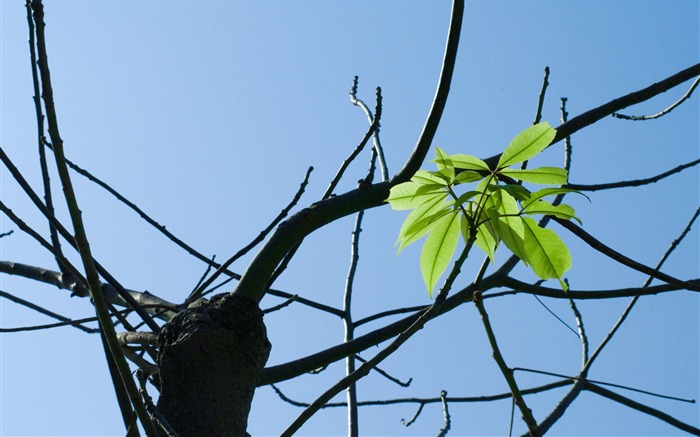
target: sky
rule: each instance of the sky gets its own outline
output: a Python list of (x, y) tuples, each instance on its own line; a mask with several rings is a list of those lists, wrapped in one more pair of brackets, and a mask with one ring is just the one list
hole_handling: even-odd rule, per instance
[[(359, 76), (359, 97), (373, 108), (374, 88), (381, 85), (383, 98), (381, 137), (391, 175), (398, 171), (416, 142), (431, 104), (440, 69), (450, 12), (449, 1), (377, 2), (103, 1), (46, 2), (49, 59), (61, 132), (68, 157), (108, 183), (193, 247), (222, 261), (252, 240), (290, 202), (309, 166), (315, 167), (300, 207), (318, 200), (340, 165), (366, 133), (367, 119), (347, 98), (354, 75)], [(488, 157), (498, 153), (534, 119), (545, 66), (551, 70), (542, 120), (560, 124), (560, 97), (566, 97), (570, 117), (665, 78), (698, 62), (700, 51), (700, 7), (697, 1), (521, 1), (468, 1), (451, 94), (434, 144), (449, 152)], [(101, 436), (124, 435), (98, 336), (65, 327), (49, 330), (0, 334), (0, 436)], [(590, 378), (680, 398), (700, 400), (699, 296), (687, 291), (643, 297), (591, 370)], [(507, 391), (474, 306), (465, 305), (427, 326), (380, 367), (394, 377), (413, 382), (405, 389), (374, 372), (359, 384), (359, 400), (425, 397), (490, 395)], [(94, 256), (127, 287), (181, 303), (207, 268), (169, 241), (101, 189), (74, 174), (77, 193)], [(600, 183), (649, 177), (698, 158), (700, 140), (698, 95), (657, 121), (633, 122), (609, 118), (573, 136), (572, 183)], [(655, 265), (700, 205), (700, 177), (697, 167), (657, 183), (628, 190), (601, 191), (569, 200), (589, 233), (641, 263)], [(352, 309), (355, 320), (384, 310), (430, 303), (418, 267), (420, 244), (409, 247), (397, 257), (393, 245), (405, 215), (386, 206), (366, 212)], [(0, 0), (0, 144), (37, 191), (40, 186), (25, 9), (21, 1)], [(508, 365), (570, 375), (580, 371), (580, 340), (530, 295), (487, 300), (489, 313)], [(338, 308), (342, 305), (354, 217), (346, 217), (309, 236), (276, 287)], [(585, 391), (552, 429), (550, 435), (684, 435), (674, 427)], [(273, 350), (267, 365), (283, 364), (343, 341), (341, 320), (294, 304), (265, 318)], [(615, 264), (555, 227), (572, 252), (573, 266), (567, 277), (573, 289), (609, 289), (642, 285), (646, 276)], [(400, 422), (415, 415), (416, 404), (361, 408), (360, 427), (362, 435), (435, 435), (444, 424), (440, 404), (429, 404), (410, 428)], [(450, 403), (451, 435), (506, 435), (512, 404), (501, 401), (471, 404)], [(0, 275), (0, 289), (71, 318), (91, 316), (88, 300), (14, 276)], [(269, 386), (256, 391), (249, 422), (251, 435), (278, 435), (302, 411), (281, 401)], [(0, 241), (0, 259), (56, 269), (51, 257), (3, 216), (0, 233), (15, 231)], [(579, 302), (591, 344), (597, 346), (625, 308), (629, 299)], [(343, 363), (335, 363), (321, 373), (278, 384), (286, 396), (309, 403), (343, 375)], [(663, 267), (667, 273), (687, 280), (700, 277), (698, 223)], [(3, 167), (0, 171), (0, 197), (17, 214), (45, 235), (47, 227)], [(700, 420), (698, 405), (619, 390), (625, 395), (698, 427)], [(346, 435), (346, 411), (340, 407), (320, 411), (300, 430), (300, 435)], [(0, 328), (49, 324), (52, 319), (0, 298)], [(691, 82), (625, 111), (634, 115), (658, 112), (681, 97)], [(565, 392), (563, 388), (526, 399), (538, 420), (546, 416)], [(366, 174), (367, 153), (351, 166), (336, 192), (350, 190)], [(533, 165), (562, 165), (563, 151), (562, 142), (544, 152)], [(576, 323), (566, 301), (542, 300), (549, 309), (570, 325)], [(553, 377), (519, 372), (515, 375), (523, 389), (555, 381)], [(468, 261), (458, 282), (461, 288), (472, 280), (483, 258), (479, 254)], [(520, 266), (513, 275), (529, 283), (537, 278)], [(282, 302), (268, 295), (260, 305), (267, 309)], [(381, 325), (376, 321), (359, 329), (358, 336)], [(232, 266), (243, 272), (250, 255)], [(515, 433), (525, 431), (516, 414)], [(380, 349), (373, 348), (361, 354), (367, 359)], [(58, 216), (67, 222), (65, 208), (59, 208)]]

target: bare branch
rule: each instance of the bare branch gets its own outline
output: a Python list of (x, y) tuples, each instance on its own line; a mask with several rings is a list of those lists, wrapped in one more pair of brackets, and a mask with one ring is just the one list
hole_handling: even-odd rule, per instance
[(217, 269), (212, 276), (205, 281), (186, 298), (185, 303), (191, 302), (199, 297), (220, 275), (226, 271), (231, 264), (243, 256), (260, 243), (274, 228), (281, 220), (285, 218), (291, 209), (296, 205), (304, 191), (308, 183), (310, 175), (314, 168), (309, 166), (300, 187), (290, 202), (265, 229), (262, 230), (256, 238), (221, 265)]
[(45, 329), (68, 325), (74, 327), (90, 334), (99, 332), (97, 329), (89, 328), (82, 325), (84, 323), (91, 321), (95, 321), (94, 317), (85, 319), (73, 320), (53, 312), (33, 303), (6, 292), (0, 290), (0, 296), (45, 315), (61, 321), (60, 323), (28, 327), (16, 328), (0, 328), (0, 333), (4, 333), (26, 331)]
[(647, 266), (633, 260), (608, 247), (575, 224), (568, 221), (557, 218), (552, 218), (563, 227), (570, 231), (596, 250), (621, 264), (651, 276), (656, 279), (693, 291), (700, 291), (700, 286), (684, 281), (675, 278), (669, 275), (653, 269)]
[(481, 293), (477, 291), (474, 295), (474, 302), (481, 316), (482, 320), (492, 351), (492, 356), (496, 362), (507, 383), (510, 388), (515, 403), (518, 407), (531, 436), (536, 437), (541, 436), (537, 423), (532, 414), (531, 410), (527, 405), (517, 384), (513, 375), (513, 370), (508, 367), (501, 353), (487, 313), (483, 304)]
[(680, 165), (670, 170), (649, 178), (627, 181), (622, 181), (610, 183), (596, 184), (587, 185), (583, 184), (568, 184), (564, 185), (565, 188), (569, 188), (581, 191), (592, 191), (630, 187), (636, 187), (653, 183), (680, 172), (688, 168), (694, 167), (700, 163), (700, 159), (698, 159), (688, 163)]
[[(603, 118), (629, 106), (640, 103), (669, 90), (695, 77), (700, 75), (700, 64), (696, 64), (690, 67), (647, 87), (610, 101), (598, 107), (579, 115), (556, 127), (556, 135), (550, 146), (582, 129), (595, 123)], [(500, 154), (490, 157), (484, 161), (492, 168), (497, 164)]]
[[(384, 155), (379, 136), (380, 127), (377, 127), (372, 136), (374, 145), (374, 150), (378, 158), (383, 182), (389, 180), (388, 168), (386, 164)], [(367, 117), (370, 124), (373, 124), (374, 118), (371, 112), (364, 102), (356, 96), (359, 78), (355, 76), (353, 81), (353, 85), (349, 94), (351, 103), (356, 106), (360, 107), (364, 112)]]
[(680, 421), (667, 414), (611, 391), (592, 383), (586, 383), (585, 389), (592, 392), (649, 415), (661, 420), (677, 428), (697, 436), (700, 436), (700, 429)]
[(684, 102), (685, 100), (689, 99), (693, 92), (697, 87), (700, 82), (700, 76), (698, 76), (689, 89), (680, 99), (665, 109), (658, 113), (651, 115), (636, 116), (632, 116), (616, 113), (611, 114), (613, 117), (627, 120), (638, 121), (650, 120), (658, 118), (667, 114)]

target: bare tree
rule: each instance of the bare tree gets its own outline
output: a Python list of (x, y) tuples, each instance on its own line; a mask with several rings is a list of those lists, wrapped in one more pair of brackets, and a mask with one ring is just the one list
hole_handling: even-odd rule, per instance
[[(700, 278), (672, 275), (666, 267), (666, 260), (692, 229), (700, 210), (693, 205), (686, 224), (656, 264), (642, 263), (635, 254), (623, 254), (577, 224), (549, 214), (541, 220), (542, 227), (552, 223), (587, 250), (605, 256), (611, 265), (620, 265), (647, 276), (647, 281), (613, 289), (581, 290), (572, 283), (567, 291), (517, 279), (518, 258), (514, 256), (495, 266), (486, 258), (474, 272), (464, 266), (467, 256), (476, 257), (469, 242), (449, 271), (432, 304), (398, 308), (386, 308), (362, 319), (353, 312), (352, 299), (365, 210), (386, 207), (391, 188), (408, 181), (424, 166), (444, 113), (453, 78), (462, 29), (464, 1), (454, 0), (436, 93), (416, 144), (395, 176), (389, 172), (380, 138), (383, 103), (382, 91), (378, 87), (372, 103), (366, 104), (358, 95), (358, 77), (352, 84), (349, 100), (365, 114), (369, 126), (318, 200), (296, 209), (307, 186), (312, 169), (308, 170), (291, 201), (252, 241), (222, 263), (195, 249), (105, 182), (73, 162), (69, 147), (64, 148), (53, 91), (62, 85), (51, 80), (43, 4), (38, 0), (27, 1), (39, 157), (42, 169), (41, 190), (33, 188), (27, 173), (13, 163), (9, 145), (3, 144), (0, 154), (4, 167), (48, 225), (41, 227), (13, 213), (11, 202), (3, 198), (0, 206), (13, 231), (28, 233), (56, 262), (56, 268), (2, 260), (0, 271), (70, 291), (72, 295), (90, 299), (96, 317), (84, 320), (69, 319), (2, 290), (2, 297), (59, 320), (49, 325), (31, 327), (37, 329), (69, 325), (100, 336), (127, 435), (171, 436), (246, 435), (254, 392), (261, 386), (271, 386), (283, 400), (303, 410), (281, 435), (293, 435), (322, 408), (345, 407), (348, 413), (348, 436), (360, 435), (359, 408), (372, 405), (415, 404), (418, 408), (412, 424), (427, 404), (440, 404), (444, 415), (437, 434), (446, 435), (452, 426), (451, 405), (509, 399), (530, 436), (546, 434), (583, 392), (591, 393), (655, 418), (688, 433), (700, 436), (700, 429), (647, 404), (632, 399), (615, 389), (644, 390), (589, 377), (600, 355), (643, 296), (700, 292)], [(483, 334), (508, 390), (497, 394), (453, 397), (440, 387), (434, 397), (359, 401), (356, 393), (357, 383), (372, 371), (401, 386), (411, 384), (384, 371), (380, 363), (397, 352), (420, 329), (464, 306), (474, 306), (482, 319)], [(99, 186), (207, 268), (198, 284), (175, 304), (151, 293), (126, 288), (93, 253), (81, 213), (90, 210), (73, 189), (79, 175)], [(489, 307), (519, 294), (562, 301), (570, 307), (574, 333), (580, 341), (580, 370), (568, 375), (514, 365), (500, 347), (502, 340), (489, 317)], [(305, 239), (338, 219), (354, 216), (350, 266), (345, 283), (342, 307), (334, 307), (304, 296), (301, 292), (279, 289), (275, 284), (302, 247)], [(575, 164), (572, 159), (571, 136), (611, 116), (631, 120), (649, 120), (665, 116), (692, 96), (700, 76), (700, 63), (569, 118), (566, 99), (560, 100), (562, 120), (550, 145), (564, 143), (566, 170)], [(263, 314), (279, 311), (281, 315), (292, 306), (305, 306), (320, 314), (338, 317), (345, 333), (343, 341), (292, 361), (265, 367), (275, 338), (268, 339)], [(329, 386), (312, 402), (294, 400), (276, 385), (322, 369), (345, 360), (345, 376)], [(586, 314), (579, 302), (630, 298), (626, 307), (599, 344), (589, 338)], [(673, 177), (700, 163), (698, 158), (656, 175), (596, 184), (565, 184), (561, 187), (585, 193), (642, 186)], [(690, 82), (686, 94), (666, 109), (649, 116), (628, 115), (623, 110)], [(529, 399), (557, 388), (567, 389), (551, 412), (533, 414)], [(341, 181), (348, 179), (348, 167), (360, 156), (368, 156), (370, 163), (354, 189), (341, 190)], [(550, 74), (546, 68), (533, 123), (540, 122)], [(554, 382), (525, 387), (520, 376), (524, 374), (548, 375)], [(262, 311), (259, 304), (266, 295), (279, 298), (279, 303)], [(236, 272), (231, 265), (254, 253), (244, 270)], [(499, 159), (498, 155), (481, 157), (493, 170)], [(359, 335), (357, 329), (371, 322), (380, 325)], [(65, 203), (70, 223), (58, 216)], [(346, 402), (332, 402), (335, 396), (345, 392)], [(53, 165), (59, 183), (48, 178)], [(561, 192), (553, 204), (561, 202), (567, 193)], [(56, 196), (59, 186), (64, 199)]]

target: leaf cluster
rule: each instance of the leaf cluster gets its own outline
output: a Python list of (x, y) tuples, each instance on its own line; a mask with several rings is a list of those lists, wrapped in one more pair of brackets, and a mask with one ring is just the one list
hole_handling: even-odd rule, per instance
[[(571, 206), (564, 204), (555, 205), (544, 199), (550, 196), (577, 191), (560, 187), (567, 183), (568, 173), (565, 168), (545, 167), (530, 169), (514, 169), (509, 167), (531, 159), (545, 149), (554, 139), (556, 132), (546, 121), (532, 126), (517, 135), (501, 155), (495, 168), (491, 168), (482, 160), (473, 156), (462, 154), (449, 155), (439, 148), (436, 149), (436, 171), (419, 170), (409, 181), (392, 187), (388, 201), (395, 210), (412, 210), (402, 225), (396, 244), (399, 253), (407, 246), (427, 235), (420, 257), (420, 266), (425, 284), (431, 297), (435, 285), (449, 264), (457, 247), (460, 237), (469, 245), (474, 244), (485, 252), (494, 263), (495, 253), (501, 242), (541, 279), (557, 279), (565, 291), (567, 287), (562, 276), (571, 266), (571, 255), (561, 239), (553, 230), (541, 227), (532, 217), (548, 215), (567, 220), (574, 219), (580, 222)], [(558, 186), (532, 191), (523, 186), (521, 182)], [(476, 188), (465, 191), (460, 189), (467, 184), (476, 184)]]

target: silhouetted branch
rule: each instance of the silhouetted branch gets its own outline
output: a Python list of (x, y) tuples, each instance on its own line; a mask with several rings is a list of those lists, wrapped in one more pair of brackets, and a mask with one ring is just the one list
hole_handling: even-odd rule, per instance
[[(383, 182), (389, 180), (388, 168), (386, 164), (384, 155), (379, 136), (380, 127), (377, 127), (372, 136), (375, 152), (378, 158)], [(356, 96), (359, 78), (356, 75), (353, 80), (353, 84), (349, 94), (351, 103), (356, 106), (360, 107), (364, 112), (371, 126), (375, 120), (371, 112), (364, 102)]]
[(633, 400), (599, 386), (591, 383), (587, 383), (585, 389), (617, 402), (628, 407), (652, 416), (669, 424), (677, 428), (697, 436), (700, 436), (700, 429), (680, 421), (667, 414), (655, 409), (637, 402)]
[(217, 268), (213, 275), (205, 281), (186, 298), (185, 303), (191, 302), (199, 297), (220, 275), (226, 271), (231, 264), (243, 256), (260, 243), (274, 228), (280, 221), (286, 217), (289, 212), (298, 202), (308, 183), (310, 175), (314, 167), (309, 167), (301, 184), (298, 190), (291, 201), (266, 228), (261, 231), (257, 237)]
[(700, 82), (700, 75), (693, 83), (687, 92), (677, 101), (665, 109), (658, 113), (651, 115), (636, 116), (632, 116), (616, 113), (611, 114), (613, 117), (628, 120), (637, 121), (650, 120), (658, 118), (667, 114), (677, 107), (690, 97)]
[[(412, 381), (411, 377), (407, 382), (403, 382), (396, 378), (388, 374), (388, 373), (377, 366), (375, 366), (373, 370), (383, 376), (390, 381), (402, 387), (409, 387)], [(364, 363), (368, 361), (357, 355), (354, 357), (359, 361)]]
[(443, 416), (444, 420), (444, 426), (440, 430), (437, 436), (442, 437), (446, 436), (449, 431), (451, 427), (451, 418), (449, 413), (447, 397), (447, 392), (443, 389), (440, 396), (442, 405)]
[(581, 191), (592, 191), (630, 187), (636, 187), (658, 182), (658, 181), (689, 168), (696, 166), (700, 163), (700, 159), (697, 159), (688, 163), (680, 165), (670, 170), (649, 178), (627, 181), (622, 181), (610, 183), (596, 184), (591, 184), (587, 185), (583, 184), (568, 184), (564, 185), (565, 188), (569, 188)]
[(0, 328), (0, 333), (5, 333), (48, 329), (56, 327), (68, 325), (88, 333), (97, 333), (99, 330), (83, 326), (82, 323), (93, 321), (95, 321), (94, 317), (85, 319), (73, 320), (53, 312), (33, 303), (6, 292), (0, 290), (0, 296), (45, 315), (61, 321), (60, 323), (33, 326), (29, 327), (11, 328)]
[(513, 370), (508, 367), (501, 353), (487, 313), (483, 304), (483, 300), (481, 296), (481, 292), (477, 291), (474, 295), (474, 302), (481, 317), (492, 351), (492, 356), (496, 362), (508, 385), (513, 396), (513, 398), (521, 413), (523, 419), (532, 437), (537, 437), (541, 435), (537, 423), (532, 414), (531, 410), (526, 404), (513, 375)]
[[(661, 284), (656, 286), (644, 287), (638, 287), (603, 290), (574, 290), (570, 289), (565, 292), (561, 289), (538, 286), (526, 283), (510, 277), (502, 278), (502, 285), (513, 289), (514, 290), (495, 292), (484, 295), (484, 299), (499, 297), (521, 293), (525, 293), (553, 298), (566, 299), (570, 298), (580, 300), (607, 299), (651, 295), (682, 290), (686, 290), (686, 287), (672, 284)], [(696, 287), (700, 287), (700, 278), (687, 281), (686, 282)]]
[(700, 286), (684, 281), (675, 278), (669, 275), (653, 269), (645, 265), (635, 261), (623, 255), (602, 243), (575, 224), (569, 221), (557, 218), (553, 218), (555, 221), (578, 237), (590, 246), (601, 253), (625, 266), (646, 274), (656, 279), (693, 291), (700, 291)]
[(542, 111), (544, 103), (547, 88), (549, 84), (548, 77), (549, 79), (550, 70), (547, 65), (544, 70), (544, 76), (542, 85), (538, 100), (538, 104), (536, 113), (535, 118), (533, 124), (537, 124), (541, 121)]
[[(600, 106), (583, 113), (556, 127), (556, 135), (550, 146), (582, 129), (595, 123), (605, 117), (624, 108), (640, 103), (669, 90), (695, 77), (700, 75), (700, 64), (696, 64), (690, 67), (647, 87), (610, 101)], [(484, 160), (492, 169), (497, 164), (500, 154), (488, 158)]]
[(337, 394), (369, 373), (371, 369), (393, 353), (428, 322), (438, 314), (454, 282), (474, 243), (475, 235), (472, 235), (458, 259), (456, 260), (452, 269), (440, 291), (436, 297), (434, 303), (413, 323), (406, 330), (402, 332), (388, 345), (367, 362), (362, 364), (355, 372), (343, 378), (322, 394), (307, 408), (296, 419), (281, 435), (286, 436), (291, 436), (312, 416), (325, 404)]

